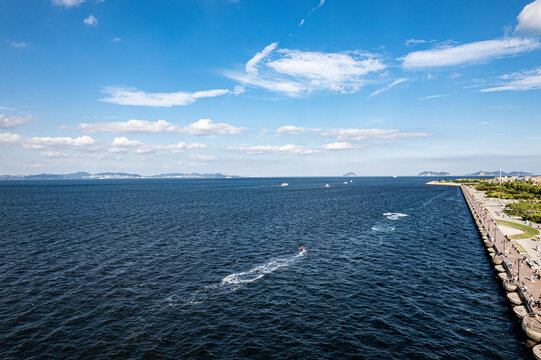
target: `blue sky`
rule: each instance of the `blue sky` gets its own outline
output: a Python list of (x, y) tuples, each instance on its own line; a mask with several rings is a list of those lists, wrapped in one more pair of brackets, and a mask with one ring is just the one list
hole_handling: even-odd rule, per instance
[(23, 0), (0, 2), (0, 174), (124, 171), (149, 174), (177, 172), (215, 172), (264, 176), (340, 175), (351, 170), (360, 175), (413, 175), (423, 170), (446, 171), (456, 174), (499, 169), (541, 172), (541, 1), (339, 1), (335, 0), (291, 1), (203, 0), (199, 1)]

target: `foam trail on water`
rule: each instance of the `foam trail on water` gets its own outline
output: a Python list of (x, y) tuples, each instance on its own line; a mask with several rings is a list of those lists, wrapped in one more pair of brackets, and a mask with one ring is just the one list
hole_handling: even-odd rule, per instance
[(374, 231), (381, 232), (390, 232), (395, 230), (395, 227), (382, 225), (376, 225), (372, 227), (373, 232)]
[(293, 256), (281, 258), (276, 259), (262, 265), (253, 268), (248, 271), (235, 273), (229, 275), (225, 277), (221, 280), (221, 285), (236, 285), (254, 282), (255, 281), (263, 277), (267, 274), (273, 272), (278, 269), (284, 267), (288, 266), (295, 262), (299, 258), (305, 255), (306, 251), (300, 251), (299, 253)]
[(188, 294), (178, 295), (174, 294), (164, 300), (169, 306), (186, 305), (184, 306), (197, 305), (203, 303), (209, 298), (216, 295), (238, 290), (242, 284), (251, 283), (280, 268), (288, 266), (292, 264), (299, 258), (305, 255), (307, 251), (301, 251), (297, 254), (289, 257), (279, 258), (253, 268), (250, 271), (234, 273), (223, 278), (219, 284), (213, 284)]
[(408, 216), (407, 214), (397, 213), (385, 213), (387, 214), (383, 214), (388, 218), (386, 219), (393, 220), (397, 220), (402, 217), (406, 217)]

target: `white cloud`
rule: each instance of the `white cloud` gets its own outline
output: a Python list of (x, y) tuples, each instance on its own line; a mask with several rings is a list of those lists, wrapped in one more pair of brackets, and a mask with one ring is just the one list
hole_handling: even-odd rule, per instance
[(114, 153), (121, 153), (128, 152), (128, 149), (127, 148), (119, 147), (114, 147), (110, 149), (109, 152)]
[(40, 153), (41, 156), (51, 158), (65, 158), (69, 156), (69, 154), (61, 152), (46, 151)]
[(429, 136), (427, 133), (419, 132), (401, 132), (395, 129), (368, 129), (346, 128), (338, 128), (320, 133), (323, 135), (336, 137), (339, 141), (359, 141), (367, 139), (373, 139), (388, 140), (400, 138), (421, 137)]
[(383, 87), (376, 90), (370, 94), (370, 98), (371, 98), (381, 93), (389, 90), (395, 86), (399, 84), (409, 80), (408, 78), (399, 78), (393, 82)]
[(11, 116), (3, 114), (0, 114), (0, 128), (3, 129), (12, 128), (23, 124), (33, 119), (34, 119), (34, 117), (30, 115), (24, 116)]
[(0, 145), (7, 145), (22, 142), (23, 138), (22, 136), (18, 134), (8, 133), (0, 133)]
[(112, 143), (113, 146), (118, 147), (131, 147), (143, 145), (143, 143), (139, 141), (135, 140), (129, 140), (128, 138), (124, 137), (115, 137)]
[(479, 91), (484, 92), (513, 91), (523, 91), (541, 89), (541, 67), (535, 69), (519, 73), (506, 74), (499, 78), (503, 81), (498, 86), (482, 89)]
[(209, 156), (203, 155), (197, 155), (190, 157), (193, 159), (203, 161), (210, 161), (215, 159), (215, 156), (213, 156), (207, 155)]
[(272, 91), (285, 93), (290, 96), (297, 96), (319, 90), (335, 91), (345, 93), (356, 92), (368, 82), (365, 76), (383, 70), (386, 66), (374, 55), (357, 51), (337, 53), (307, 52), (285, 49), (277, 49), (277, 43), (272, 43), (259, 52), (245, 64), (245, 72), (239, 72), (227, 71), (225, 75), (240, 82), (244, 85), (266, 89)]
[(52, 0), (52, 3), (55, 5), (60, 6), (71, 7), (75, 7), (85, 2), (87, 0)]
[(86, 18), (83, 20), (85, 24), (92, 26), (93, 26), (97, 25), (98, 21), (95, 17), (95, 16), (91, 14)]
[(418, 100), (428, 100), (433, 99), (446, 97), (448, 95), (437, 94), (436, 95), (432, 95), (419, 98)]
[(409, 47), (412, 46), (419, 44), (428, 43), (428, 42), (432, 42), (434, 41), (430, 41), (419, 39), (409, 39), (405, 41), (405, 45)]
[(411, 52), (404, 57), (402, 67), (407, 70), (411, 70), (434, 67), (452, 66), (484, 62), (494, 59), (521, 54), (532, 51), (540, 47), (541, 43), (537, 40), (532, 38), (524, 38), (512, 37), (508, 38), (482, 41), (453, 46), (445, 46), (423, 51)]
[(67, 137), (35, 137), (29, 138), (18, 134), (6, 133), (0, 133), (0, 144), (17, 144), (25, 148), (38, 149), (49, 147), (85, 148), (91, 145), (95, 144), (95, 140), (87, 135), (75, 138)]
[(175, 144), (165, 145), (143, 145), (138, 147), (134, 152), (140, 154), (146, 153), (150, 153), (158, 151), (167, 150), (173, 153), (179, 153), (185, 150), (190, 149), (198, 149), (205, 148), (207, 144), (197, 143), (191, 143), (179, 142)]
[(237, 96), (244, 93), (245, 92), (245, 88), (242, 86), (237, 85), (237, 86), (234, 87), (233, 94)]
[(38, 137), (26, 138), (23, 142), (23, 146), (31, 148), (38, 149), (51, 146), (70, 147), (84, 147), (95, 144), (95, 140), (89, 136), (85, 135), (80, 137), (75, 138), (67, 137)]
[(525, 6), (517, 18), (518, 24), (516, 28), (517, 31), (525, 32), (530, 33), (541, 33), (541, 0), (537, 0)]
[(82, 123), (75, 128), (88, 133), (100, 132), (121, 133), (157, 133), (161, 132), (184, 133), (201, 136), (210, 135), (215, 135), (238, 134), (242, 133), (246, 129), (243, 127), (238, 127), (225, 123), (214, 123), (209, 119), (201, 119), (194, 123), (182, 127), (163, 120), (158, 120), (154, 122), (150, 121), (133, 119), (125, 122)]
[(246, 129), (243, 127), (237, 127), (224, 123), (214, 123), (209, 119), (201, 119), (196, 122), (183, 127), (177, 130), (177, 132), (200, 136), (213, 135), (240, 134)]
[(11, 45), (16, 48), (25, 48), (29, 45), (24, 41), (11, 41)]
[(84, 132), (90, 133), (99, 132), (122, 133), (155, 133), (167, 131), (168, 132), (175, 132), (178, 128), (178, 127), (164, 120), (157, 120), (156, 122), (134, 119), (124, 122), (112, 122), (90, 123), (81, 123), (76, 128)]
[(277, 42), (273, 43), (272, 43), (264, 48), (261, 52), (256, 53), (256, 55), (247, 62), (245, 66), (245, 69), (247, 73), (256, 73), (258, 72), (257, 65), (262, 59), (268, 56), (271, 52), (275, 50), (278, 44)]
[(147, 106), (164, 107), (187, 105), (192, 103), (201, 98), (206, 98), (219, 96), (229, 94), (231, 90), (223, 89), (216, 89), (196, 92), (192, 93), (186, 92), (154, 93), (149, 93), (130, 87), (108, 87), (103, 90), (109, 96), (97, 100), (122, 105)]
[(287, 125), (281, 127), (276, 130), (276, 133), (283, 134), (288, 134), (297, 135), (304, 132), (305, 130), (304, 128), (291, 125)]
[(318, 150), (304, 147), (299, 145), (289, 144), (288, 145), (276, 146), (270, 145), (266, 145), (248, 146), (250, 147), (242, 146), (238, 147), (232, 146), (228, 147), (228, 149), (233, 150), (245, 151), (249, 154), (260, 154), (277, 152), (280, 153), (306, 154), (313, 154), (319, 152)]
[(347, 142), (333, 142), (335, 143), (330, 143), (323, 146), (324, 149), (329, 150), (344, 150), (353, 148), (353, 145)]

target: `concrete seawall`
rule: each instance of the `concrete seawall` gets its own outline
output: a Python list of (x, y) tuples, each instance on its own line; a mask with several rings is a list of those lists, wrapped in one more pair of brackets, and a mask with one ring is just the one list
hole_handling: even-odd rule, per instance
[(541, 359), (541, 345), (536, 345), (541, 339), (541, 310), (539, 306), (541, 302), (541, 276), (533, 276), (534, 269), (528, 255), (520, 251), (520, 246), (517, 242), (506, 237), (496, 223), (489, 211), (477, 200), (468, 187), (460, 185), (463, 194), (477, 227), (482, 240), (487, 249), (487, 253), (493, 265), (501, 280), (503, 289), (507, 291), (507, 298), (517, 317), (522, 323), (522, 329), (529, 339), (526, 343), (527, 346), (533, 346), (533, 354), (536, 359)]

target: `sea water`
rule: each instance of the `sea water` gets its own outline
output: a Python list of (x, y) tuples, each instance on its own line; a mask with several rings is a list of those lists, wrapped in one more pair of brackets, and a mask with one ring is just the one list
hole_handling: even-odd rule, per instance
[(0, 352), (5, 359), (56, 358), (110, 359), (115, 358), (205, 358), (335, 359), (340, 358), (389, 359), (528, 359), (521, 332), (493, 272), (459, 188), (425, 186), (423, 178), (356, 178), (350, 183), (341, 178), (270, 178), (266, 179), (32, 181), (0, 183)]

